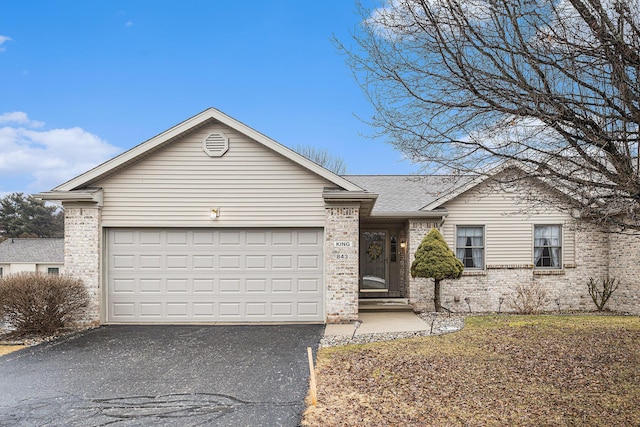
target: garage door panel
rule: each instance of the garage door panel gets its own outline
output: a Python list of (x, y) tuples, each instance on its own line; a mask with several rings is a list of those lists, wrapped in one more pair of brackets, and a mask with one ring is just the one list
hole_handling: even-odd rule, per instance
[(219, 261), (218, 267), (221, 269), (232, 269), (239, 270), (241, 266), (240, 261), (241, 255), (222, 255), (218, 257)]
[(219, 242), (220, 246), (234, 246), (239, 247), (241, 242), (241, 237), (239, 231), (221, 231), (219, 234)]
[(294, 302), (287, 300), (269, 302), (261, 301), (226, 301), (214, 302), (170, 302), (162, 301), (138, 303), (112, 303), (113, 314), (123, 321), (132, 322), (168, 322), (172, 321), (177, 322), (234, 321), (254, 321), (258, 319), (262, 321), (317, 321), (317, 317), (322, 315), (321, 304), (316, 301), (302, 301)]
[(131, 302), (115, 302), (111, 304), (112, 314), (116, 317), (120, 319), (127, 319), (132, 321), (135, 320), (135, 303)]
[(313, 232), (306, 232), (302, 231), (297, 233), (298, 241), (298, 246), (306, 247), (320, 247), (323, 243), (321, 239), (322, 236), (320, 234)]
[(140, 245), (153, 246), (159, 246), (161, 242), (161, 233), (158, 231), (142, 231), (139, 236), (140, 242), (139, 240)]
[(310, 269), (313, 270), (317, 270), (320, 266), (321, 262), (319, 256), (315, 255), (299, 255), (297, 258), (298, 265), (298, 269), (302, 269), (306, 270)]
[(112, 229), (107, 232), (107, 320), (112, 323), (156, 322), (177, 323), (199, 322), (294, 321), (323, 321), (322, 230), (316, 229), (264, 230), (218, 230)]
[(163, 280), (159, 278), (143, 278), (139, 280), (139, 285), (137, 288), (140, 293), (159, 293), (163, 292), (162, 285)]
[(207, 269), (212, 270), (214, 267), (215, 260), (213, 255), (193, 255), (193, 269)]
[(120, 255), (116, 255), (112, 256), (112, 268), (115, 270), (122, 270), (124, 269), (129, 270), (133, 270), (135, 267), (136, 256), (132, 254), (124, 254)]
[(188, 231), (171, 231), (166, 233), (167, 245), (174, 246), (187, 246), (189, 240)]
[(255, 246), (266, 247), (268, 243), (268, 237), (266, 232), (260, 231), (245, 231), (245, 244), (252, 247)]
[(111, 236), (111, 241), (114, 245), (123, 246), (130, 246), (134, 245), (134, 239), (136, 232), (129, 230), (113, 230)]

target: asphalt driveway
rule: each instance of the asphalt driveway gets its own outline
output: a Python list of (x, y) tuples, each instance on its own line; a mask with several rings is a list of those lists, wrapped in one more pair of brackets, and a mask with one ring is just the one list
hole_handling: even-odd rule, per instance
[(324, 329), (322, 325), (253, 325), (249, 326), (108, 326), (89, 331), (69, 339), (28, 348), (0, 358), (0, 425), (5, 426), (204, 426), (297, 426), (303, 410), (309, 375), (306, 346), (316, 350)]

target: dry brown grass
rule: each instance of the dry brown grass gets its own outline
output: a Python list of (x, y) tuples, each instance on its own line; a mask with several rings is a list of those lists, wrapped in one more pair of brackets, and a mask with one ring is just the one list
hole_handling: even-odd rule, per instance
[(8, 354), (21, 349), (25, 347), (24, 345), (0, 345), (0, 356)]
[(307, 409), (303, 421), (304, 426), (576, 426), (640, 426), (640, 318), (617, 316), (487, 316), (468, 318), (463, 331), (449, 335), (326, 349), (319, 351), (317, 364), (318, 386), (318, 405)]

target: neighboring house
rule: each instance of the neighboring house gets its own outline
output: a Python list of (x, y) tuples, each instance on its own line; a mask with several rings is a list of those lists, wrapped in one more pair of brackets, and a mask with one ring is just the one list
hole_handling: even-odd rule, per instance
[(10, 238), (0, 243), (0, 276), (23, 272), (38, 272), (54, 274), (62, 274), (64, 271), (64, 239), (60, 238)]
[[(548, 308), (579, 309), (591, 308), (585, 280), (611, 271), (610, 236), (576, 222), (561, 210), (523, 211), (519, 196), (522, 188), (497, 188), (482, 178), (431, 176), (338, 176), (214, 108), (207, 110), (48, 192), (39, 195), (42, 199), (62, 201), (65, 209), (66, 251), (65, 272), (83, 279), (94, 300), (91, 320), (109, 323), (278, 322), (339, 322), (357, 319), (359, 299), (374, 296), (408, 299), (416, 310), (432, 309), (432, 287), (430, 280), (410, 277), (409, 267), (419, 243), (432, 226), (440, 228), (450, 246), (467, 265), (462, 279), (444, 283), (442, 303), (451, 310), (497, 311), (500, 301), (519, 284), (539, 283), (548, 287), (553, 299)], [(640, 311), (635, 283), (621, 293), (617, 308)]]

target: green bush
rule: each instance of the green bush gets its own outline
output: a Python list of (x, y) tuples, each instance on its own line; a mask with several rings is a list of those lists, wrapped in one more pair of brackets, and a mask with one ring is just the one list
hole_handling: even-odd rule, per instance
[(89, 303), (89, 297), (82, 281), (70, 277), (39, 273), (19, 273), (0, 278), (0, 318), (10, 326), (11, 331), (9, 335), (14, 338), (33, 336), (52, 336), (61, 330), (72, 326), (84, 316)]
[(434, 278), (434, 305), (437, 312), (441, 312), (440, 289), (440, 281), (446, 279), (457, 279), (461, 277), (464, 267), (462, 263), (449, 248), (446, 242), (438, 230), (433, 228), (423, 239), (416, 251), (414, 261), (412, 262), (410, 270), (412, 277)]

